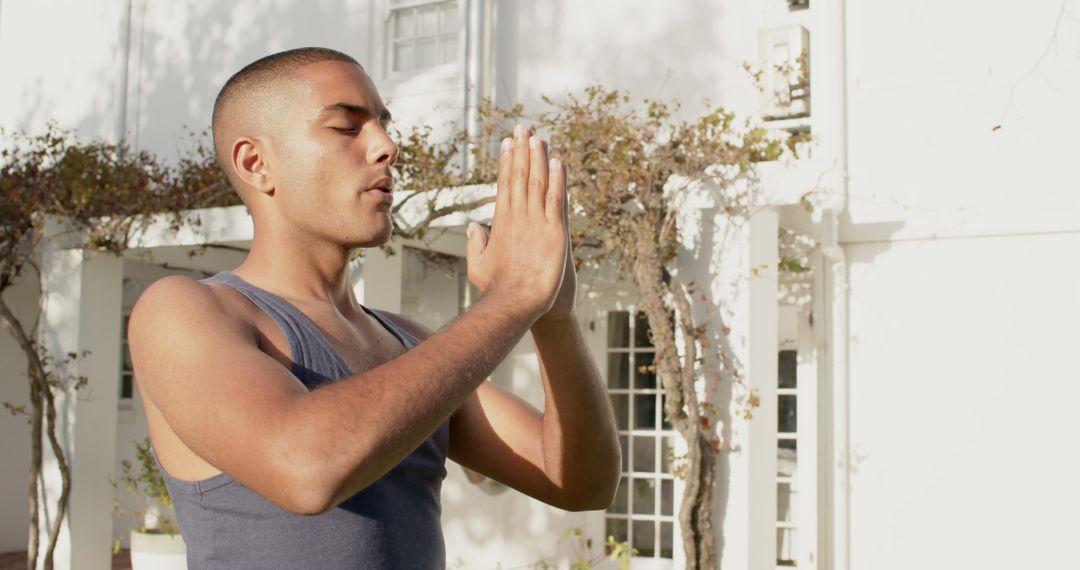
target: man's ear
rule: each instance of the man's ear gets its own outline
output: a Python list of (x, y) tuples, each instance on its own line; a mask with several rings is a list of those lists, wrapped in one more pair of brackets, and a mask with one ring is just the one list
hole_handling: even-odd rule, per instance
[(272, 194), (274, 189), (273, 181), (265, 155), (264, 141), (246, 137), (242, 137), (235, 140), (232, 147), (232, 167), (237, 177), (250, 187), (261, 193)]

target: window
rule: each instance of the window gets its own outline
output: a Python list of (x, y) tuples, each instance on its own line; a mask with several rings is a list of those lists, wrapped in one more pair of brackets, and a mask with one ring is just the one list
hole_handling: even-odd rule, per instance
[(119, 395), (121, 408), (130, 406), (133, 395), (134, 377), (130, 353), (128, 345), (128, 334), (127, 332), (130, 312), (125, 312), (122, 318), (121, 341), (121, 370), (120, 393)]
[(798, 559), (797, 526), (797, 493), (796, 478), (798, 434), (797, 429), (797, 350), (781, 350), (778, 355), (778, 416), (777, 521), (777, 566), (796, 566)]
[(759, 57), (762, 74), (762, 88), (763, 118), (770, 121), (808, 117), (811, 111), (810, 104), (809, 32), (801, 26), (790, 26), (760, 31)]
[(615, 413), (623, 460), (620, 482), (615, 500), (605, 515), (605, 534), (613, 536), (619, 541), (629, 541), (632, 547), (637, 548), (641, 557), (672, 558), (675, 502), (671, 458), (675, 435), (663, 412), (664, 397), (658, 384), (654, 364), (654, 349), (650, 338), (648, 322), (643, 312), (611, 311), (608, 315), (606, 351), (607, 367), (607, 386)]
[(394, 72), (418, 70), (456, 61), (458, 53), (458, 42), (459, 18), (457, 2), (453, 0), (432, 1), (400, 0), (390, 0), (389, 27), (388, 34), (390, 62), (390, 69)]

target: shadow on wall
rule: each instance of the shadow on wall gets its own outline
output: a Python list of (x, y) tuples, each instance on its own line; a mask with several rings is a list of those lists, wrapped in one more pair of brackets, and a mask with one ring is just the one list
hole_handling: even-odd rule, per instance
[[(688, 0), (680, 2), (575, 3), (569, 2), (516, 2), (515, 10), (516, 25), (528, 33), (516, 35), (515, 50), (521, 69), (513, 69), (510, 74), (520, 84), (519, 99), (528, 106), (538, 103), (540, 95), (557, 96), (568, 90), (579, 90), (586, 85), (599, 83), (609, 88), (629, 89), (638, 97), (679, 98), (688, 112), (696, 113), (702, 102), (698, 97), (726, 98), (726, 94), (718, 92), (720, 69), (739, 73), (742, 60), (756, 58), (756, 51), (749, 57), (732, 55), (728, 47), (749, 37), (751, 46), (756, 46), (756, 25), (745, 26), (745, 37), (731, 38), (731, 29), (720, 29), (724, 19), (743, 16), (724, 14), (725, 6), (702, 0)], [(517, 88), (497, 80), (496, 90)], [(594, 27), (601, 21), (610, 23), (598, 34)], [(755, 18), (760, 17), (758, 11), (745, 14)], [(746, 87), (752, 93), (751, 84), (747, 81)], [(673, 68), (682, 71), (673, 76)]]
[(232, 3), (212, 3), (189, 1), (166, 3), (135, 0), (146, 12), (132, 14), (137, 35), (139, 19), (145, 22), (141, 39), (133, 37), (132, 46), (134, 62), (130, 88), (139, 106), (129, 111), (137, 124), (139, 147), (170, 157), (181, 149), (186, 132), (199, 133), (209, 128), (214, 99), (227, 78), (252, 61), (274, 52), (303, 46), (320, 46), (340, 50), (363, 62), (367, 56), (368, 14), (364, 2), (351, 9), (339, 0), (279, 0), (268, 2), (250, 0)]
[[(6, 3), (0, 9), (5, 42), (12, 45), (1, 45), (8, 51), (3, 61), (5, 81), (14, 82), (9, 88), (17, 94), (11, 99), (4, 98), (16, 108), (16, 112), (4, 115), (12, 129), (33, 133), (43, 132), (48, 121), (57, 121), (61, 128), (74, 129), (84, 138), (104, 137), (111, 138), (115, 132), (119, 68), (117, 56), (119, 23), (116, 8), (92, 9), (82, 6), (63, 6), (70, 20), (63, 22), (46, 21), (41, 9), (27, 3), (22, 6)], [(24, 26), (34, 28), (49, 25), (49, 34), (33, 34), (25, 32)], [(57, 44), (57, 37), (69, 37), (68, 41), (76, 46)], [(71, 20), (77, 20), (79, 28), (73, 30)], [(79, 46), (86, 48), (80, 52), (73, 51)], [(21, 28), (13, 32), (13, 25)]]

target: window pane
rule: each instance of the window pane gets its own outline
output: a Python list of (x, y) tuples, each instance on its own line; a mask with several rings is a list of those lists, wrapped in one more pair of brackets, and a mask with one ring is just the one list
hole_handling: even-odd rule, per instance
[(125, 399), (131, 399), (133, 396), (133, 375), (124, 373), (121, 378), (121, 391), (120, 398)]
[(625, 394), (611, 394), (610, 396), (616, 420), (616, 426), (618, 430), (629, 430), (629, 396)]
[(673, 523), (667, 522), (662, 522), (660, 525), (661, 533), (660, 540), (661, 544), (660, 549), (660, 557), (665, 558), (673, 558)]
[(393, 70), (398, 71), (413, 69), (414, 65), (413, 56), (414, 58), (414, 49), (411, 42), (394, 44), (394, 58)]
[(392, 40), (397, 40), (415, 37), (415, 11), (411, 9), (403, 9), (393, 13), (394, 22), (392, 28), (393, 29)]
[(797, 508), (797, 496), (796, 491), (791, 483), (783, 482), (778, 483), (777, 496), (777, 522), (797, 522), (796, 512)]
[(633, 478), (631, 485), (633, 494), (632, 507), (633, 514), (642, 514), (651, 515), (656, 514), (656, 479), (645, 479)]
[(797, 465), (797, 440), (780, 440), (778, 443), (778, 457), (777, 470), (779, 476), (792, 476), (795, 472)]
[(670, 479), (661, 479), (661, 514), (665, 516), (673, 516), (674, 506), (674, 481)]
[(418, 8), (419, 26), (418, 37), (428, 37), (437, 35), (439, 30), (439, 9), (436, 5)]
[(459, 28), (458, 15), (458, 9), (456, 3), (447, 3), (442, 6), (442, 21), (440, 31), (443, 33), (452, 32), (456, 34)]
[(796, 409), (797, 405), (796, 396), (792, 395), (779, 395), (779, 412), (778, 431), (782, 433), (795, 433), (797, 430), (797, 424)]
[(624, 476), (620, 481), (615, 498), (608, 511), (614, 513), (626, 514), (628, 511), (628, 479)]
[(653, 430), (657, 429), (656, 403), (659, 395), (651, 394), (645, 395), (634, 395), (634, 425), (635, 429), (646, 429)]
[(131, 357), (128, 344), (124, 341), (122, 344), (122, 372), (130, 372), (133, 370), (131, 362)]
[(629, 385), (629, 354), (625, 353), (609, 353), (608, 358), (607, 379), (608, 377), (608, 387), (615, 389), (626, 389)]
[(629, 447), (629, 436), (625, 435), (619, 435), (618, 437), (620, 445), (622, 462), (621, 469), (624, 473), (628, 471), (629, 459), (630, 454)]
[(436, 51), (437, 47), (436, 40), (433, 39), (417, 40), (416, 51), (416, 68), (419, 69), (435, 66), (437, 59)]
[(635, 320), (635, 338), (634, 345), (637, 347), (651, 347), (653, 345), (650, 339), (650, 329), (647, 317), (644, 312), (637, 312)]
[(634, 385), (634, 389), (655, 389), (657, 385), (654, 363), (654, 353), (639, 353), (635, 354)]
[(661, 440), (660, 461), (661, 459), (661, 472), (666, 473), (671, 473), (672, 469), (671, 465), (674, 452), (674, 442), (672, 437), (663, 437)]
[(779, 351), (779, 366), (778, 375), (780, 388), (797, 388), (797, 351), (791, 350)]
[(655, 523), (651, 521), (633, 521), (633, 531), (632, 535), (631, 546), (639, 550), (639, 556), (646, 557), (651, 557), (655, 556)]
[(656, 468), (656, 438), (648, 436), (633, 436), (633, 467), (635, 472), (655, 472)]
[(627, 521), (623, 519), (606, 518), (606, 527), (605, 532), (607, 536), (613, 536), (617, 542), (625, 542), (627, 539)]
[(439, 64), (448, 63), (456, 60), (458, 51), (457, 38), (456, 33), (455, 35), (443, 36), (440, 40), (440, 45)]
[(625, 311), (612, 311), (608, 313), (608, 347), (620, 348), (629, 346), (629, 313)]
[(795, 566), (797, 559), (797, 537), (795, 529), (777, 529), (777, 564), (785, 566)]

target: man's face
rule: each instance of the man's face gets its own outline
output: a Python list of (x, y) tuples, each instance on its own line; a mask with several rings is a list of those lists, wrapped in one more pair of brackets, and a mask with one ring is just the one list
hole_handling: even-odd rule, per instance
[(397, 155), (397, 147), (385, 132), (390, 116), (370, 79), (358, 66), (346, 62), (328, 61), (308, 65), (297, 71), (298, 80), (285, 105), (278, 106), (281, 115), (270, 119), (274, 151), (272, 166), (278, 210), (300, 238), (327, 241), (350, 248), (379, 245), (388, 241), (392, 229), (389, 194), (372, 188), (383, 187), (389, 190), (391, 167)]

